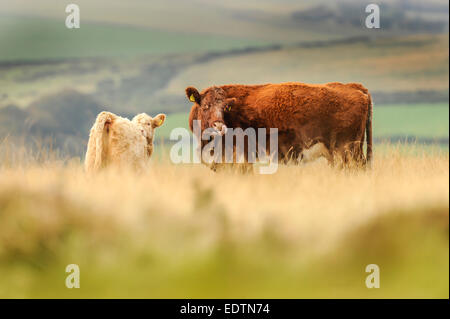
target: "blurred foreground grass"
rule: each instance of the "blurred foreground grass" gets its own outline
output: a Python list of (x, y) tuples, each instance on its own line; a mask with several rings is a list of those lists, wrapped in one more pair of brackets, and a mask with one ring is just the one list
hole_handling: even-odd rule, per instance
[[(328, 167), (323, 161), (301, 166), (280, 166), (275, 175), (241, 175), (233, 172), (215, 173), (200, 165), (171, 165), (166, 158), (155, 159), (145, 174), (110, 170), (95, 176), (86, 176), (76, 158), (66, 161), (43, 155), (34, 158), (24, 153), (11, 162), (0, 156), (0, 297), (63, 298), (98, 297), (175, 298), (257, 297), (286, 298), (418, 298), (449, 298), (449, 246), (448, 229), (449, 153), (437, 149), (424, 151), (417, 145), (408, 151), (398, 146), (383, 145), (383, 151), (376, 152), (374, 167), (371, 171), (338, 170)], [(65, 267), (71, 263), (80, 265), (81, 289), (67, 289)], [(381, 289), (368, 289), (365, 285), (367, 264), (376, 264), (380, 267)]]

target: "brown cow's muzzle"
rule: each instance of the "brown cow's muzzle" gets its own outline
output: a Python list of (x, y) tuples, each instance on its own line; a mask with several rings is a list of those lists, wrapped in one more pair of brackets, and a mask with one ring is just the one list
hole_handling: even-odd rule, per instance
[(213, 128), (218, 132), (213, 135), (218, 135), (222, 136), (226, 134), (227, 130), (227, 126), (222, 122), (216, 121), (215, 123), (214, 121)]

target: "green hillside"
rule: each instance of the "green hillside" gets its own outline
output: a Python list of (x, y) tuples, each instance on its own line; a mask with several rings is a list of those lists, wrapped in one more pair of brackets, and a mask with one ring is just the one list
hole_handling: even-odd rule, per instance
[(190, 65), (172, 78), (166, 89), (168, 93), (175, 94), (183, 91), (186, 86), (193, 85), (199, 88), (204, 88), (210, 86), (212, 81), (216, 85), (232, 83), (252, 84), (257, 83), (277, 83), (290, 81), (312, 83), (341, 82), (356, 82), (363, 83), (372, 93), (376, 91), (390, 93), (402, 91), (421, 91), (448, 90), (449, 83), (448, 76), (449, 65), (448, 52), (449, 45), (448, 34), (444, 35), (425, 35), (393, 38), (363, 39), (359, 41), (349, 41), (345, 43), (326, 43), (319, 45), (284, 47), (280, 49), (262, 51), (236, 55), (227, 55), (201, 63)]
[(0, 61), (35, 60), (43, 60), (69, 58), (122, 56), (130, 56), (146, 54), (160, 54), (192, 52), (220, 51), (264, 44), (264, 42), (242, 38), (216, 35), (210, 35), (176, 32), (140, 27), (83, 22), (80, 28), (71, 30), (66, 28), (63, 21), (45, 18), (0, 16)]
[(374, 107), (373, 131), (375, 137), (400, 136), (404, 136), (428, 138), (442, 138), (449, 137), (449, 105), (444, 103), (434, 105), (432, 104), (427, 105), (423, 104), (401, 105), (393, 105), (378, 107)]

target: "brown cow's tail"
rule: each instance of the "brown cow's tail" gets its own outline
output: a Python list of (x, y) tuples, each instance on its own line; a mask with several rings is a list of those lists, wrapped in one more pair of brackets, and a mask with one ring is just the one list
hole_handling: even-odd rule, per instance
[(88, 146), (88, 150), (86, 156), (86, 171), (95, 171), (99, 169), (107, 163), (104, 163), (104, 159), (108, 142), (108, 136), (110, 124), (111, 124), (115, 117), (115, 115), (109, 112), (101, 112), (97, 117), (96, 121), (91, 129), (91, 133)]
[(366, 152), (367, 164), (370, 168), (372, 164), (373, 155), (372, 146), (372, 128), (373, 108), (373, 104), (372, 99), (370, 94), (368, 94), (369, 99), (368, 108), (368, 113), (366, 121), (366, 130), (367, 148)]

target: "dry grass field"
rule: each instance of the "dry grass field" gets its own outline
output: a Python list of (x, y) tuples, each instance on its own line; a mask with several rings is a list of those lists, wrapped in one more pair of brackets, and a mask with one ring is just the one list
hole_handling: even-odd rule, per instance
[[(140, 298), (187, 297), (248, 297), (298, 298), (302, 297), (337, 298), (449, 297), (448, 262), (449, 155), (447, 151), (419, 146), (381, 145), (376, 149), (373, 170), (337, 170), (320, 161), (302, 166), (279, 166), (277, 173), (270, 175), (242, 175), (234, 172), (214, 173), (202, 165), (172, 165), (166, 156), (152, 162), (146, 173), (108, 170), (94, 176), (86, 176), (78, 159), (60, 159), (57, 155), (45, 152), (33, 153), (24, 149), (12, 149), (4, 142), (0, 148), (0, 297), (136, 297)], [(66, 265), (74, 263), (80, 265), (81, 289), (68, 289), (64, 286)], [(381, 289), (368, 289), (365, 285), (365, 266), (374, 263), (380, 266)]]

